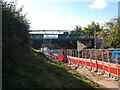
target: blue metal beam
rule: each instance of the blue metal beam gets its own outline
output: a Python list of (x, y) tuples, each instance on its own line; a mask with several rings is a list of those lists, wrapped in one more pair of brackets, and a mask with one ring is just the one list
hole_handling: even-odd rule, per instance
[(32, 39), (33, 40), (70, 40), (68, 41), (75, 40), (81, 40), (85, 41), (90, 40), (94, 40), (94, 38), (54, 38), (50, 39), (44, 38), (40, 38), (36, 39), (38, 38), (34, 39), (36, 38)]
[(51, 32), (55, 31), (66, 32), (70, 32), (72, 30), (29, 30), (29, 32)]

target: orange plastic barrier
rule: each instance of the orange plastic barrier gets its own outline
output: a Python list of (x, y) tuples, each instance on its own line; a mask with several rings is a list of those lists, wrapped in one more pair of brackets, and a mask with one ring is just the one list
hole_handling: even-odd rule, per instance
[(75, 60), (73, 56), (72, 60), (74, 63)]
[(82, 65), (82, 58), (78, 58), (78, 64)]
[(91, 60), (91, 67), (95, 69), (97, 69), (97, 64), (95, 60)]
[(120, 65), (112, 64), (111, 62), (110, 69), (110, 73), (114, 75), (120, 76)]
[(86, 59), (85, 63), (86, 61), (86, 66), (91, 67), (91, 60), (90, 59)]
[(73, 57), (70, 58), (71, 62), (73, 62)]
[(82, 65), (85, 65), (85, 61), (86, 63), (85, 59), (82, 59)]
[(70, 56), (67, 56), (68, 61), (70, 61)]
[(104, 67), (104, 63), (101, 61), (97, 61), (98, 69), (99, 70), (104, 70), (103, 67)]
[(70, 56), (68, 60), (71, 61), (71, 57)]
[(110, 72), (110, 63), (104, 62), (103, 70), (107, 72)]
[(67, 56), (62, 55), (64, 54), (59, 54), (61, 55), (58, 55), (58, 61), (61, 62), (64, 60), (67, 60)]
[(80, 64), (78, 62), (78, 58), (76, 57), (75, 56), (74, 61), (76, 64)]
[(120, 76), (120, 65), (118, 65), (118, 76)]
[(64, 55), (58, 55), (58, 61), (61, 62), (64, 60)]

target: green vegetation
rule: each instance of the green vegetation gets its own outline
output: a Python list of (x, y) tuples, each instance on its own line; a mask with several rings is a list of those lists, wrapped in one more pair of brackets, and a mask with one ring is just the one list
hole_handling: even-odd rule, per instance
[[(99, 48), (105, 48), (103, 49), (108, 48), (120, 48), (120, 19), (114, 19), (110, 20), (111, 21), (105, 23), (102, 25), (98, 24), (100, 23), (95, 23), (94, 21), (89, 24), (85, 27), (84, 26), (83, 31), (81, 27), (82, 26), (76, 26), (75, 29), (70, 32), (70, 34), (80, 34), (80, 36), (88, 37), (93, 36), (95, 35), (93, 34), (96, 34), (96, 38), (99, 39), (103, 40), (102, 41), (102, 46)], [(64, 32), (64, 34), (68, 34), (68, 32)], [(78, 35), (77, 37), (79, 37)]]
[(57, 62), (51, 59), (50, 59), (43, 55), (35, 51), (33, 53), (33, 57), (30, 59), (31, 61), (25, 64), (20, 65), (22, 66), (18, 66), (13, 70), (7, 69), (3, 74), (3, 88), (90, 88), (88, 89), (93, 90), (97, 89), (96, 84), (87, 79), (83, 76), (82, 76), (76, 72), (64, 66), (64, 65)]
[(117, 19), (117, 20), (114, 26), (113, 27), (111, 35), (113, 37), (110, 37), (110, 40), (109, 38), (111, 47), (118, 48), (120, 48), (120, 19)]
[(84, 28), (83, 32), (86, 37), (94, 36), (94, 33), (101, 31), (99, 23), (91, 22), (92, 23), (86, 26), (88, 27), (84, 27)]
[(98, 34), (97, 38), (101, 39), (99, 38), (103, 39), (102, 47), (100, 48), (120, 48), (120, 19), (114, 19), (110, 20), (110, 21), (105, 23), (103, 26), (101, 31), (97, 32), (97, 36)]
[(70, 34), (81, 34), (82, 33), (82, 29), (81, 26), (76, 26), (75, 29), (70, 32)]
[(27, 60), (27, 56), (31, 55), (31, 43), (29, 33), (29, 20), (25, 18), (27, 17), (22, 13), (22, 7), (18, 9), (16, 9), (16, 3), (13, 2), (9, 3), (3, 1), (3, 3), (1, 0), (2, 4), (2, 48), (3, 52), (2, 56), (3, 60), (2, 63), (3, 61), (3, 68), (4, 70), (8, 68), (8, 66), (11, 66), (13, 70), (17, 65), (20, 65), (22, 63), (26, 63), (28, 59)]
[[(96, 30), (96, 32), (98, 32), (102, 30), (100, 27), (100, 24), (99, 23), (95, 23), (94, 21), (92, 22), (90, 22), (92, 23), (83, 28), (83, 31), (81, 27), (82, 26), (77, 26), (74, 28), (75, 29), (71, 31), (70, 34), (81, 34), (79, 35), (87, 37), (94, 36), (94, 27)], [(68, 32), (64, 32), (64, 34), (68, 34)]]

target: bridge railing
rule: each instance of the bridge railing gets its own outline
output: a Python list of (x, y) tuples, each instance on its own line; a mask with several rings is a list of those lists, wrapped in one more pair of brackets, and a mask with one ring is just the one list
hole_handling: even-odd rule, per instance
[(88, 36), (80, 34), (59, 34), (51, 33), (53, 34), (48, 33), (44, 34), (38, 33), (34, 34), (30, 33), (32, 39), (42, 39), (43, 40), (47, 38), (48, 39), (53, 39), (51, 38), (56, 39), (73, 39), (86, 38), (93, 39), (95, 37), (93, 36)]
[(80, 38), (81, 36), (81, 34), (60, 34), (59, 33), (58, 38)]

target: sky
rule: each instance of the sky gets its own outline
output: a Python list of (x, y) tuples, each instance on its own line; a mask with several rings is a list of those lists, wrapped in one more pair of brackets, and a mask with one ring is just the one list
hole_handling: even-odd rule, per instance
[[(17, 7), (19, 7), (24, 6), (23, 11), (23, 12), (27, 14), (27, 17), (30, 21), (31, 22), (30, 27), (31, 30), (73, 30), (76, 26), (77, 25), (84, 27), (91, 23), (91, 21), (95, 21), (96, 23), (100, 23), (101, 25), (107, 21), (111, 20), (110, 19), (118, 17), (118, 1), (120, 1), (120, 0), (17, 0)], [(13, 0), (5, 0), (8, 1), (15, 1)]]

